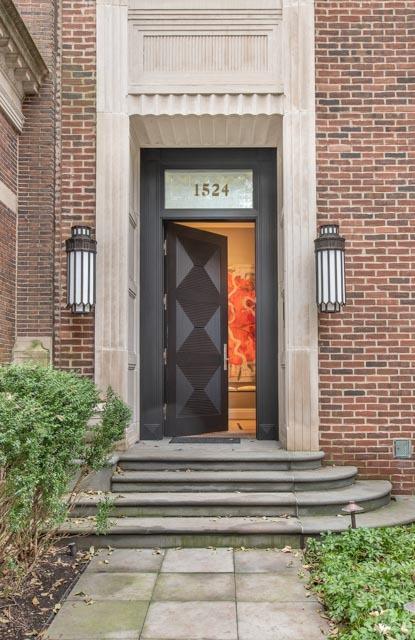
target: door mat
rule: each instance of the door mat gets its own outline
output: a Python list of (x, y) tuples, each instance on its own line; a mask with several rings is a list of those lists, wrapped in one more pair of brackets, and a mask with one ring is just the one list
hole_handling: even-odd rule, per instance
[(223, 437), (209, 437), (187, 436), (180, 436), (178, 437), (173, 437), (170, 441), (170, 443), (178, 443), (201, 444), (240, 444), (241, 438)]

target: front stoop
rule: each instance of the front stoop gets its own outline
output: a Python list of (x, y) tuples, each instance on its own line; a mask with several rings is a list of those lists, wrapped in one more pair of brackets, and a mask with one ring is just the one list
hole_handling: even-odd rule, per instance
[[(358, 515), (358, 526), (374, 527), (406, 524), (415, 521), (415, 497), (391, 498), (391, 483), (383, 480), (356, 480), (357, 468), (351, 467), (321, 466), (323, 452), (289, 452), (273, 447), (269, 449), (244, 444), (245, 448), (184, 445), (175, 448), (164, 443), (158, 447), (139, 444), (121, 455), (117, 469), (113, 475), (110, 493), (87, 493), (80, 495), (71, 518), (63, 528), (65, 534), (77, 539), (81, 546), (102, 546), (140, 548), (163, 547), (242, 546), (263, 548), (290, 545), (294, 547), (303, 546), (306, 538), (328, 531), (345, 531), (350, 525), (350, 519), (340, 511), (350, 500), (354, 500), (365, 510)], [(98, 505), (106, 496), (111, 499), (108, 527), (105, 535), (96, 535), (95, 516)]]

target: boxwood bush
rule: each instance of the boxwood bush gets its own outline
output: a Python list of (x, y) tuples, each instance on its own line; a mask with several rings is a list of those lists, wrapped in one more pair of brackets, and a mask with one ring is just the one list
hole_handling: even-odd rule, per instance
[(103, 465), (114, 442), (120, 439), (130, 418), (130, 411), (111, 389), (108, 390), (101, 421), (93, 429), (92, 438), (86, 438), (88, 421), (94, 413), (96, 406), (101, 400), (97, 389), (91, 380), (74, 373), (33, 365), (9, 365), (0, 368), (0, 559), (13, 556), (16, 561), (35, 557), (40, 544), (65, 519), (67, 506), (62, 499), (75, 472), (80, 466), (82, 473), (99, 468)]
[(333, 637), (343, 640), (415, 640), (415, 617), (404, 609), (404, 604), (415, 600), (415, 526), (373, 529), (363, 529), (350, 530), (342, 534), (327, 534), (319, 540), (310, 540), (307, 547), (306, 557), (311, 569), (311, 580), (313, 588), (324, 602), (329, 615), (337, 625), (334, 630)]

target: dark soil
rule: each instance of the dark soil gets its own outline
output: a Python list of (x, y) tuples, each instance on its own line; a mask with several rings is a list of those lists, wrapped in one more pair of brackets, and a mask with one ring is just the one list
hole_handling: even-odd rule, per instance
[(7, 575), (0, 578), (0, 640), (26, 640), (30, 638), (42, 638), (42, 633), (58, 611), (60, 602), (67, 593), (79, 575), (84, 569), (90, 558), (90, 554), (78, 552), (74, 558), (68, 554), (68, 548), (66, 546), (59, 548), (53, 547), (43, 554), (32, 570), (16, 588), (12, 575)]

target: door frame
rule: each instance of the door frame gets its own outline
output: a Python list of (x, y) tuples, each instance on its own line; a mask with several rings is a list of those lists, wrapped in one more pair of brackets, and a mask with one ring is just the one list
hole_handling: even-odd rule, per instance
[[(163, 438), (165, 424), (163, 410), (165, 394), (164, 338), (164, 225), (166, 221), (221, 221), (226, 222), (255, 221), (256, 265), (256, 419), (256, 438), (262, 440), (276, 440), (278, 436), (278, 350), (277, 301), (277, 228), (276, 149), (216, 149), (145, 149), (141, 150), (140, 280), (140, 440), (158, 440)], [(173, 210), (164, 208), (164, 173), (165, 169), (253, 169), (254, 208), (250, 209), (189, 209)]]

